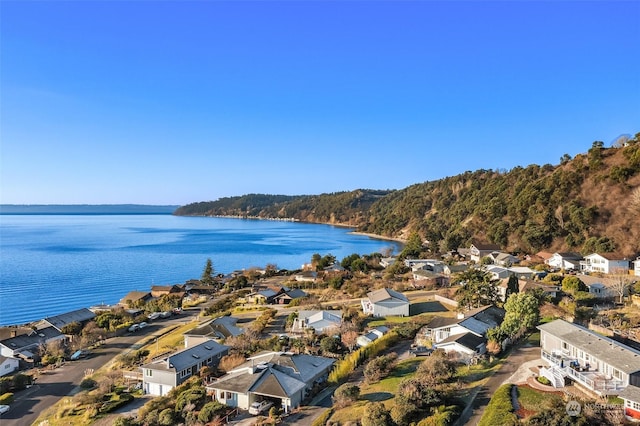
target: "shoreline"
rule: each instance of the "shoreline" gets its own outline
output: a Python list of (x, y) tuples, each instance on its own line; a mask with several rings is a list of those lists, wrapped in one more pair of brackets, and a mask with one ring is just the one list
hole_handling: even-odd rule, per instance
[(376, 234), (357, 231), (351, 231), (350, 234), (357, 235), (366, 236), (375, 239), (397, 242), (402, 244), (406, 244), (407, 240), (405, 239), (390, 237), (383, 236)]

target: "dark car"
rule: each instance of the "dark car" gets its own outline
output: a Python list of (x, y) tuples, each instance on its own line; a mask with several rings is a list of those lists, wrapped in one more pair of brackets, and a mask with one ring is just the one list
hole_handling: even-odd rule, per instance
[(428, 348), (425, 346), (412, 346), (409, 351), (410, 355), (415, 356), (413, 357), (420, 356), (430, 356), (434, 349)]

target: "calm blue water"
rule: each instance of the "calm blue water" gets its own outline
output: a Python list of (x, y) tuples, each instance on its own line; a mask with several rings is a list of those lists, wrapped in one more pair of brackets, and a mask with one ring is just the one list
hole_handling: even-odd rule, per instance
[(396, 243), (350, 234), (348, 229), (331, 226), (285, 222), (213, 218), (178, 217), (169, 215), (0, 215), (0, 325), (23, 323), (100, 303), (115, 304), (130, 290), (149, 290), (151, 285), (177, 284), (201, 276), (207, 258), (211, 258), (216, 274), (274, 263), (280, 268), (297, 269), (315, 253), (335, 255), (339, 260), (352, 253), (369, 254), (393, 247), (398, 251)]

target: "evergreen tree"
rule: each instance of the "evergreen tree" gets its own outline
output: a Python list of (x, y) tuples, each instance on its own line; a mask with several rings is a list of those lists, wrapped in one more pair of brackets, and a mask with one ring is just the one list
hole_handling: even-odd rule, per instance
[(214, 272), (214, 268), (212, 262), (210, 258), (208, 258), (201, 278), (201, 282), (206, 285), (212, 285), (214, 284), (214, 280), (213, 276)]
[(512, 294), (518, 293), (519, 291), (519, 285), (518, 278), (514, 275), (510, 275), (510, 276), (507, 283), (507, 287), (506, 298), (507, 298)]

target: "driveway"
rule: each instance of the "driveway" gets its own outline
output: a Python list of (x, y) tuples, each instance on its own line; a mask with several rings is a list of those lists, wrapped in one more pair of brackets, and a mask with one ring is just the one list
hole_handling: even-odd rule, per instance
[(511, 353), (505, 360), (500, 369), (491, 376), (483, 386), (478, 389), (472, 404), (465, 409), (455, 425), (458, 426), (466, 425), (473, 426), (477, 425), (491, 397), (502, 384), (511, 382), (510, 380), (519, 380), (527, 374), (525, 370), (521, 370), (519, 367), (528, 368), (534, 360), (540, 362), (540, 350), (539, 346), (520, 346), (513, 348)]

